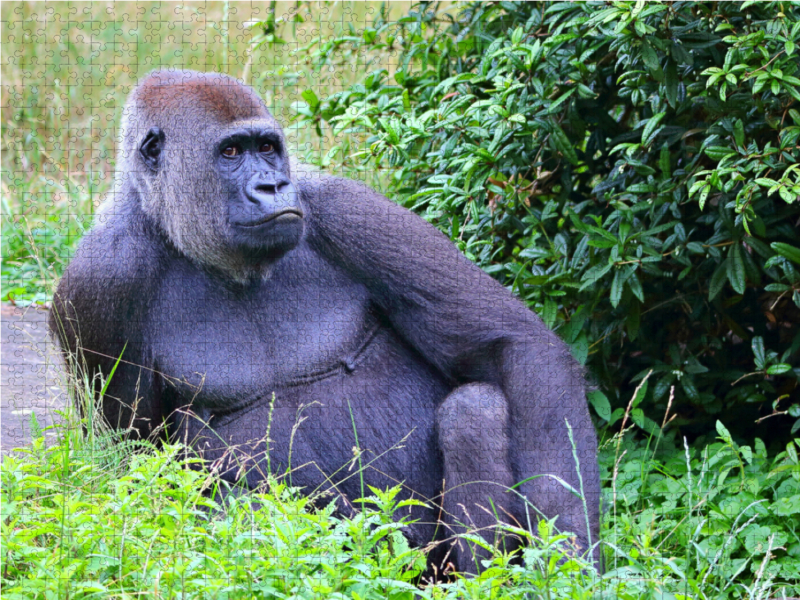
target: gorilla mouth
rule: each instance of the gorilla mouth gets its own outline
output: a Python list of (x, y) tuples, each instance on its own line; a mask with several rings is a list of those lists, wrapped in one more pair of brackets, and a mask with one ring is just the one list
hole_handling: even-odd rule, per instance
[(293, 208), (287, 208), (287, 209), (272, 213), (261, 218), (255, 221), (244, 223), (235, 223), (235, 225), (242, 227), (256, 227), (272, 221), (281, 217), (301, 218), (305, 215), (299, 209)]

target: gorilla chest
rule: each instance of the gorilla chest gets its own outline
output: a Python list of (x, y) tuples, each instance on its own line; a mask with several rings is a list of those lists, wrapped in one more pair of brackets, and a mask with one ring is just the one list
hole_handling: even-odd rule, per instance
[(307, 263), (303, 273), (296, 273), (291, 269), (280, 270), (260, 285), (243, 289), (228, 289), (201, 273), (178, 273), (162, 291), (151, 313), (150, 326), (159, 333), (150, 338), (160, 340), (152, 350), (155, 367), (184, 401), (192, 401), (194, 406), (223, 410), (231, 410), (290, 386), (352, 369), (377, 333), (379, 325), (371, 311), (367, 290), (336, 270), (321, 264), (312, 274)]

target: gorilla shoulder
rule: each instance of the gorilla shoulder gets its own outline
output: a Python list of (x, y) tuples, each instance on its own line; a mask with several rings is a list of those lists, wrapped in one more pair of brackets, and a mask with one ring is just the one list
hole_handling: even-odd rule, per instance
[[(145, 304), (161, 281), (161, 273), (170, 253), (165, 241), (136, 202), (131, 201), (135, 195), (129, 191), (122, 202), (114, 202), (115, 194), (108, 198), (96, 216), (91, 230), (81, 241), (58, 286), (49, 316), (49, 328), (60, 339), (62, 346), (76, 356), (91, 348), (100, 353), (110, 352), (120, 355), (116, 342), (120, 338), (135, 339), (138, 332), (132, 331), (145, 309)], [(121, 319), (120, 314), (129, 316)]]

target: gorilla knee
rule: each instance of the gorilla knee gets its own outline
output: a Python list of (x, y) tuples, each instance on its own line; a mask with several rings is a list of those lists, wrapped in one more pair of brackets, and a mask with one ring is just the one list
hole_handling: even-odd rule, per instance
[(492, 475), (498, 459), (502, 456), (507, 463), (509, 441), (508, 430), (508, 412), (506, 399), (501, 390), (495, 386), (487, 384), (469, 384), (455, 389), (452, 393), (447, 396), (439, 408), (437, 416), (440, 446), (445, 455), (449, 455), (463, 470), (475, 475), (488, 468), (487, 477)]
[[(507, 490), (514, 484), (509, 457), (508, 411), (506, 398), (499, 388), (486, 384), (471, 384), (457, 388), (446, 397), (437, 413), (440, 446), (444, 460), (445, 491), (442, 502), (446, 525), (456, 534), (477, 530), (488, 542), (495, 542), (497, 519), (512, 522), (517, 518), (516, 496)], [(488, 558), (489, 553), (481, 548), (469, 548), (464, 540), (457, 540), (454, 550), (456, 568), (463, 572), (477, 573), (479, 560)]]

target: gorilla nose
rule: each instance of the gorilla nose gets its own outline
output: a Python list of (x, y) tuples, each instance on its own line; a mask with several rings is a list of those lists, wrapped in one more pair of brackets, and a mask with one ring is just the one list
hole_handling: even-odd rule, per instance
[(260, 183), (255, 186), (256, 192), (262, 191), (268, 193), (275, 193), (278, 186), (274, 183)]
[(294, 188), (288, 180), (279, 180), (261, 179), (248, 185), (245, 191), (249, 201), (255, 204), (262, 205), (266, 204), (273, 205), (292, 205), (296, 202), (293, 194)]
[(256, 184), (254, 188), (256, 192), (260, 192), (272, 194), (279, 193), (283, 190), (289, 185), (289, 181), (274, 182), (269, 181), (265, 182), (261, 182)]
[(287, 177), (275, 178), (261, 176), (255, 178), (246, 184), (242, 200), (231, 205), (229, 209), (229, 217), (232, 224), (245, 227), (260, 226), (279, 218), (281, 222), (303, 218), (303, 213), (296, 190)]

